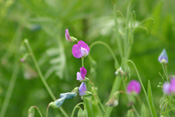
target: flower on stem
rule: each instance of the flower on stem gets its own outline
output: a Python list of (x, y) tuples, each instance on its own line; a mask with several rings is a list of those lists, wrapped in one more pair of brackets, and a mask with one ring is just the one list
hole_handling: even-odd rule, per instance
[(139, 94), (141, 89), (140, 83), (138, 81), (134, 80), (133, 80), (131, 81), (130, 81), (127, 87), (127, 92), (128, 94), (133, 93)]
[(75, 58), (77, 58), (86, 57), (89, 53), (90, 49), (88, 45), (83, 41), (79, 40), (81, 41), (78, 41), (78, 44), (74, 44), (72, 48), (72, 53)]
[(78, 40), (76, 38), (69, 35), (69, 32), (67, 28), (65, 31), (65, 35), (66, 39), (68, 42), (73, 42)]
[(79, 81), (85, 80), (85, 78), (87, 71), (84, 67), (81, 67), (80, 70), (80, 72), (77, 72), (77, 80), (81, 80)]
[(85, 83), (86, 82), (82, 82), (79, 88), (79, 95), (81, 96), (85, 95), (85, 93), (87, 90)]
[(165, 49), (163, 49), (163, 50), (158, 58), (158, 61), (161, 63), (168, 63), (168, 57)]
[(174, 92), (175, 94), (175, 78), (173, 78), (175, 77), (171, 78), (170, 87), (171, 85), (170, 90), (173, 94)]

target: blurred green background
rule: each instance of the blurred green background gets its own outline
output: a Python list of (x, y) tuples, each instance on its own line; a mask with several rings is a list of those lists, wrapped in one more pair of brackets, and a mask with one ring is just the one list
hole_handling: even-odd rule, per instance
[[(163, 94), (161, 89), (156, 87), (161, 80), (159, 73), (162, 72), (161, 64), (157, 60), (160, 53), (164, 48), (167, 50), (169, 61), (168, 67), (170, 75), (175, 74), (174, 68), (175, 64), (175, 15), (174, 0), (108, 0), (89, 0), (85, 1), (81, 0), (0, 0), (0, 109), (1, 109), (9, 84), (11, 78), (17, 76), (17, 78), (9, 104), (7, 110), (6, 117), (22, 117), (27, 116), (27, 113), (30, 106), (35, 105), (39, 107), (44, 114), (48, 104), (48, 103), (52, 101), (45, 88), (38, 76), (33, 62), (30, 56), (26, 59), (26, 63), (21, 63), (19, 60), (29, 51), (25, 48), (23, 40), (27, 37), (38, 62), (42, 72), (52, 90), (58, 99), (60, 93), (71, 91), (72, 89), (80, 84), (76, 79), (76, 73), (81, 66), (81, 60), (77, 59), (72, 56), (71, 49), (73, 44), (66, 42), (64, 35), (65, 29), (68, 28), (71, 35), (76, 37), (80, 40), (86, 41), (88, 45), (98, 40), (106, 42), (114, 51), (120, 60), (116, 42), (113, 32), (114, 21), (113, 20), (113, 6), (116, 2), (117, 8), (125, 17), (128, 4), (131, 3), (131, 9), (135, 12), (137, 21), (140, 22), (148, 18), (152, 18), (142, 23), (142, 27), (147, 27), (148, 31), (138, 28), (134, 34), (134, 42), (132, 48), (130, 59), (134, 61), (137, 66), (146, 87), (149, 78), (151, 81), (154, 101), (158, 115), (159, 113), (159, 103), (160, 99)], [(91, 51), (92, 56), (96, 62), (96, 64), (92, 65), (88, 58), (85, 59), (85, 66), (88, 70), (87, 75), (95, 84), (98, 88), (99, 96), (102, 102), (105, 104), (108, 98), (115, 76), (114, 62), (108, 50), (100, 45), (96, 45)], [(127, 111), (129, 108), (126, 102), (127, 97), (121, 96), (118, 107), (115, 107), (111, 116), (125, 116)], [(78, 97), (71, 100), (67, 100), (63, 105), (63, 107), (69, 115), (74, 107), (81, 99)], [(50, 109), (50, 115), (55, 116), (60, 114), (59, 110)], [(131, 66), (132, 79), (137, 79), (136, 73)], [(145, 98), (141, 90), (140, 98), (145, 102)], [(122, 21), (123, 16), (118, 12), (118, 16)], [(139, 104), (136, 104), (136, 108), (140, 110)]]

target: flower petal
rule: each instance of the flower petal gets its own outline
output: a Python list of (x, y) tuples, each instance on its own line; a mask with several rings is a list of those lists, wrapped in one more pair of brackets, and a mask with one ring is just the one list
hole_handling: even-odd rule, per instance
[(74, 44), (72, 48), (72, 53), (75, 58), (81, 58), (82, 56), (80, 50), (80, 46), (79, 48), (78, 44)]
[(87, 71), (83, 66), (82, 68), (81, 66), (80, 71), (81, 76), (83, 79), (83, 81), (86, 75)]
[(163, 90), (164, 94), (170, 94), (171, 92), (171, 87), (169, 83), (167, 82), (166, 81), (163, 85)]
[(89, 46), (83, 41), (81, 40), (77, 42), (79, 43), (78, 44), (80, 48), (82, 47), (85, 48), (89, 53), (90, 49)]
[(172, 93), (175, 93), (175, 78), (171, 78), (170, 87), (170, 89)]
[(77, 95), (76, 92), (68, 92), (66, 93), (62, 93), (60, 94), (60, 98), (65, 97), (67, 98), (65, 99), (72, 99), (73, 98)]
[(141, 87), (139, 82), (135, 80), (133, 80), (128, 84), (127, 88), (127, 92), (130, 93), (134, 92), (138, 94), (140, 93)]
[(77, 80), (81, 80), (79, 81), (84, 80), (84, 77), (83, 79), (80, 72), (77, 72)]
[(79, 88), (79, 95), (81, 96), (85, 95), (86, 90), (87, 91), (86, 87), (85, 82), (82, 82)]
[(165, 49), (163, 49), (163, 50), (158, 58), (158, 60), (161, 64), (163, 62), (168, 63), (168, 57)]
[(72, 41), (69, 34), (69, 33), (67, 28), (65, 31), (65, 36), (67, 41)]
[(80, 50), (82, 56), (86, 57), (89, 53), (85, 48), (81, 47)]

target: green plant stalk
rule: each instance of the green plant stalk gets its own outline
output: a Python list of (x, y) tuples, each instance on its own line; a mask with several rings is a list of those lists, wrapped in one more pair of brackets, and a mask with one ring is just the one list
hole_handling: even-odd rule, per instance
[(119, 63), (114, 53), (110, 47), (108, 47), (110, 46), (105, 43), (101, 41), (97, 41), (93, 43), (90, 45), (90, 49), (91, 51), (92, 47), (98, 44), (100, 44), (106, 47), (110, 52), (115, 62), (115, 64), (116, 70), (119, 66)]
[(143, 90), (148, 104), (152, 117), (157, 117), (156, 113), (154, 116), (153, 111), (151, 108), (151, 105), (149, 101), (148, 96), (145, 89), (142, 81), (139, 73), (136, 66), (133, 61), (129, 60), (127, 61), (129, 62), (133, 65), (139, 80), (141, 84)]
[[(38, 112), (40, 116), (40, 117), (44, 117), (43, 116), (41, 112), (37, 106), (33, 106), (30, 108), (35, 108)], [(29, 115), (28, 114), (28, 116), (29, 116)]]
[(163, 63), (162, 64), (163, 71), (168, 82), (168, 74), (166, 65)]
[(14, 66), (12, 75), (10, 83), (6, 94), (5, 99), (2, 105), (1, 114), (0, 113), (1, 117), (3, 117), (5, 116), (5, 113), (7, 109), (11, 96), (15, 85), (18, 73), (19, 69), (19, 64), (18, 66), (17, 61), (15, 61), (15, 65)]
[[(114, 93), (119, 90), (121, 83), (121, 77), (118, 76), (117, 75), (113, 84), (112, 89), (110, 94), (109, 99), (111, 99)], [(106, 110), (105, 117), (109, 117), (111, 112), (112, 112), (113, 108), (114, 107), (107, 107)]]
[[(37, 63), (37, 62), (34, 55), (29, 43), (27, 39), (24, 40), (24, 41), (27, 47), (34, 62), (36, 68), (40, 77), (40, 78), (48, 92), (53, 100), (56, 100), (56, 98), (49, 87), (43, 76), (43, 74), (42, 74), (38, 64)], [(62, 107), (59, 108), (59, 109), (64, 116), (67, 117), (69, 116), (67, 114)]]
[[(4, 117), (9, 103), (11, 96), (13, 92), (13, 91), (16, 81), (17, 78), (19, 67), (18, 63), (17, 65), (18, 61), (17, 63), (18, 59), (18, 55), (16, 55), (19, 50), (20, 49), (16, 46), (14, 46), (12, 53), (13, 51), (15, 54), (14, 66), (12, 75), (9, 86), (7, 90), (7, 92), (3, 103), (2, 106), (0, 113), (0, 116), (3, 117)], [(23, 29), (21, 25), (19, 25), (15, 33), (13, 40), (14, 40), (10, 45), (16, 44), (15, 45), (19, 45), (19, 44), (21, 40), (22, 33), (22, 29)], [(5, 54), (2, 58), (2, 59), (6, 59), (7, 61), (8, 57), (9, 57), (13, 54), (9, 52), (11, 51), (9, 50), (12, 50), (12, 46), (10, 46)]]
[(74, 115), (76, 108), (80, 107), (78, 106), (82, 104), (85, 105), (83, 104), (85, 103), (81, 102), (77, 104), (74, 108), (72, 112), (71, 117), (74, 117)]

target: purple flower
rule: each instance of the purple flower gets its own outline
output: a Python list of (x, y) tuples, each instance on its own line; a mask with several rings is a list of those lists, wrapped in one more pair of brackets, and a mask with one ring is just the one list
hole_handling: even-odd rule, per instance
[(175, 93), (175, 78), (171, 78), (170, 85), (170, 91), (173, 93)]
[(89, 53), (90, 49), (88, 45), (83, 41), (79, 40), (81, 41), (78, 41), (78, 44), (74, 44), (72, 48), (72, 53), (75, 58), (77, 58), (86, 57)]
[(79, 88), (79, 95), (81, 96), (85, 95), (85, 93), (87, 90), (85, 83), (86, 82), (82, 82)]
[(127, 93), (129, 94), (133, 92), (137, 93), (138, 95), (141, 89), (140, 83), (138, 81), (134, 80), (133, 80), (131, 81), (130, 81), (127, 87)]
[(158, 58), (158, 61), (161, 63), (168, 63), (168, 57), (165, 49), (163, 49), (163, 50)]
[(171, 92), (171, 87), (170, 83), (166, 82), (163, 84), (163, 90), (164, 94), (170, 94)]
[(84, 67), (81, 67), (80, 70), (80, 72), (77, 72), (77, 80), (81, 80), (80, 81), (84, 80), (86, 75), (87, 71)]
[(71, 38), (70, 37), (68, 29), (66, 29), (65, 32), (65, 36), (67, 41), (72, 42)]

